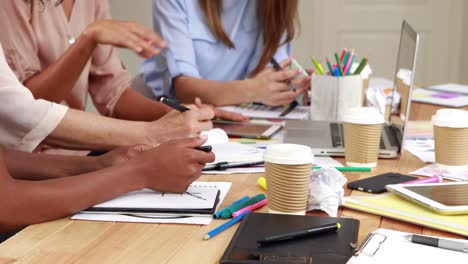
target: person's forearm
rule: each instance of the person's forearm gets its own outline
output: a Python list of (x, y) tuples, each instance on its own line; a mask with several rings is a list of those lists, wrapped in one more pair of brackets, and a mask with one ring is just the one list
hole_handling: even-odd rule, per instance
[(157, 101), (149, 99), (145, 97), (133, 89), (129, 87), (122, 95), (119, 99), (115, 107), (114, 112), (114, 116), (120, 119), (140, 121), (152, 121), (156, 120), (160, 118), (173, 109)]
[(235, 105), (254, 101), (251, 84), (248, 80), (244, 80), (224, 82), (207, 80), (184, 76), (174, 79), (174, 84), (177, 97), (184, 103), (193, 103), (196, 97), (199, 97), (204, 103), (216, 106)]
[(99, 170), (99, 169), (103, 168), (96, 157), (70, 156), (35, 154), (28, 153), (12, 150), (5, 150), (5, 160), (9, 173), (16, 179), (37, 181), (41, 180), (57, 178), (78, 175)]
[(25, 81), (24, 85), (29, 88), (36, 99), (43, 99), (54, 102), (59, 103), (63, 101), (71, 91), (86, 65), (90, 59), (97, 45), (89, 34), (83, 33), (76, 41), (59, 59), (42, 71)]
[(0, 210), (0, 232), (11, 230), (33, 224), (60, 218), (71, 215), (96, 204), (109, 200), (119, 195), (144, 188), (146, 181), (128, 166), (117, 166), (96, 172), (78, 176), (34, 182), (30, 181), (14, 180), (7, 180), (2, 182), (0, 197), (2, 201), (2, 206)]
[(159, 142), (154, 142), (153, 136), (149, 134), (147, 122), (138, 122), (121, 120), (104, 117), (99, 115), (73, 109), (69, 109), (60, 123), (43, 142), (52, 146), (71, 149), (94, 150), (111, 150), (118, 147), (142, 144), (153, 146)]

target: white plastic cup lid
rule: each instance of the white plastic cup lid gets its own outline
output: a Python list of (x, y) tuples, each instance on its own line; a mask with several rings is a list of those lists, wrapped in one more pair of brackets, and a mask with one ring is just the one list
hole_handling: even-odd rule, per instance
[(266, 150), (264, 154), (264, 161), (269, 163), (287, 165), (297, 165), (312, 164), (314, 160), (314, 155), (311, 148), (303, 145), (293, 144), (277, 144), (273, 145), (269, 145)]
[(442, 127), (457, 128), (468, 128), (468, 111), (457, 109), (441, 109), (436, 112), (436, 114), (432, 117), (432, 121), (433, 125)]
[(356, 108), (352, 108), (349, 110), (347, 112), (343, 117), (343, 121), (347, 123), (358, 124), (365, 124), (369, 125), (378, 124), (382, 124), (385, 122), (384, 117), (378, 110), (373, 108), (367, 107), (358, 107)]

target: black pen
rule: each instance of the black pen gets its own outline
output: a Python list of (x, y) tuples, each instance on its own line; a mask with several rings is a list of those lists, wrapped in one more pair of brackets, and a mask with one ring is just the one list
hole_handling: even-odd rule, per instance
[[(295, 101), (293, 101), (279, 116), (279, 117), (283, 117), (285, 116), (294, 110), (299, 104)], [(277, 71), (282, 71), (282, 69), (278, 62), (273, 58), (272, 57), (271, 62), (272, 64), (274, 69)], [(290, 81), (288, 81), (288, 85), (293, 92), (295, 92), (295, 88), (290, 84)]]
[(264, 161), (258, 161), (256, 162), (221, 162), (214, 164), (208, 165), (203, 168), (202, 171), (222, 170), (226, 170), (232, 168), (246, 167), (260, 165), (264, 164)]
[[(279, 72), (283, 70), (278, 62), (273, 58), (272, 57), (271, 62), (272, 64), (274, 69)], [(290, 81), (287, 82), (289, 83), (287, 83), (290, 88), (293, 92), (295, 92), (295, 88), (290, 84)]]
[(190, 110), (190, 109), (171, 100), (166, 97), (161, 97), (159, 101), (166, 105), (174, 109), (179, 111), (180, 112), (184, 112)]
[(325, 233), (334, 232), (341, 228), (341, 223), (333, 223), (332, 224), (328, 224), (315, 227), (312, 227), (301, 230), (289, 232), (281, 234), (277, 234), (269, 236), (257, 241), (260, 245), (280, 242), (304, 237), (308, 236), (317, 235)]
[(200, 147), (197, 147), (194, 149), (208, 153), (212, 151), (212, 146), (198, 146)]

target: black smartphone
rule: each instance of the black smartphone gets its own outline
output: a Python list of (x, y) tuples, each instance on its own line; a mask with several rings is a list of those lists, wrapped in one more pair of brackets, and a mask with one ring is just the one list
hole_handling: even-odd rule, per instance
[(347, 187), (350, 189), (365, 192), (376, 194), (382, 193), (386, 192), (386, 185), (403, 183), (406, 182), (418, 179), (417, 177), (408, 176), (398, 173), (387, 173), (383, 174), (364, 179), (348, 183)]

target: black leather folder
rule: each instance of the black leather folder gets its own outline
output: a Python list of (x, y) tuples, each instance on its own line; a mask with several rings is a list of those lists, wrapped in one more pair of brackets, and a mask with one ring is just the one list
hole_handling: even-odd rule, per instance
[[(245, 217), (224, 254), (220, 262), (221, 264), (233, 263), (246, 264), (267, 263), (269, 264), (288, 263), (321, 264), (319, 263), (336, 264), (346, 263), (351, 257), (356, 247), (357, 243), (359, 228), (359, 221), (354, 219), (311, 216), (299, 216), (272, 214), (251, 213)], [(338, 231), (281, 242), (268, 245), (261, 245), (256, 242), (269, 235), (288, 232), (331, 223), (340, 223), (341, 227)]]

